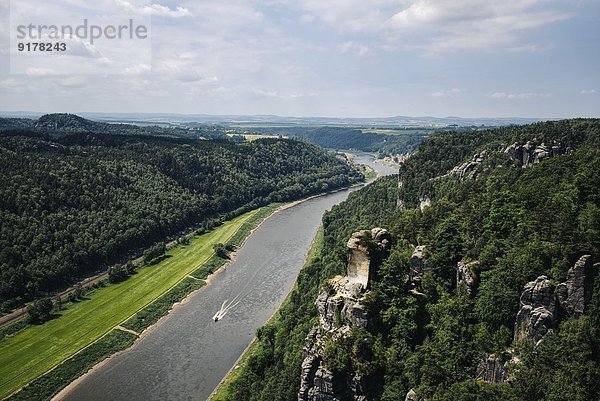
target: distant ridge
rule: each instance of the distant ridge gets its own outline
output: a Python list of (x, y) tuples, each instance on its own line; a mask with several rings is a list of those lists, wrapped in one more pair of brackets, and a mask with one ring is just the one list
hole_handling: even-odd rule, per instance
[(151, 135), (165, 137), (171, 137), (191, 139), (226, 139), (225, 130), (221, 128), (210, 125), (195, 124), (194, 127), (181, 127), (176, 124), (165, 127), (150, 123), (142, 124), (136, 124), (130, 121), (93, 120), (78, 115), (66, 113), (54, 113), (25, 119), (26, 112), (20, 112), (13, 116), (7, 116), (7, 113), (0, 113), (0, 131), (24, 130), (40, 134), (49, 135), (53, 137), (85, 133), (90, 134), (135, 135)]
[[(86, 112), (77, 114), (93, 121), (153, 124), (184, 124), (194, 122), (208, 124), (237, 125), (304, 125), (327, 126), (395, 127), (418, 128), (441, 128), (455, 125), (460, 126), (487, 126), (491, 127), (513, 125), (520, 125), (556, 119), (538, 118), (504, 117), (470, 118), (450, 116), (446, 117), (420, 116), (399, 116), (371, 118), (352, 117), (348, 118), (330, 117), (298, 117), (267, 115), (219, 115), (197, 114), (159, 113), (104, 113)], [(16, 111), (14, 112), (0, 112), (0, 116), (7, 117), (20, 117), (39, 118), (43, 113), (24, 111)]]

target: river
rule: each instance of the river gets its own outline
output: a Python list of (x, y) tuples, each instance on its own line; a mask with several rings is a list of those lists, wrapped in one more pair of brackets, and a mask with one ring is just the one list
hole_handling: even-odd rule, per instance
[[(324, 212), (347, 197), (354, 188), (311, 199), (272, 215), (250, 235), (245, 243), (237, 252), (233, 262), (213, 276), (210, 283), (175, 309), (157, 325), (149, 330), (132, 348), (113, 357), (84, 376), (73, 386), (59, 394), (57, 399), (97, 401), (104, 400), (206, 400), (254, 337), (257, 329), (262, 326), (279, 307), (292, 287), (301, 268)], [(361, 154), (356, 157), (356, 162), (372, 166), (382, 175), (394, 174), (398, 169), (374, 162), (371, 156)], [(238, 302), (218, 323), (212, 319), (225, 300)]]

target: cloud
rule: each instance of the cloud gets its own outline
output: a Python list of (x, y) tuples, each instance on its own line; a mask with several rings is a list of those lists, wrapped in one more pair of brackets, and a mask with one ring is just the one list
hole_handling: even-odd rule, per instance
[(444, 97), (448, 97), (456, 95), (462, 92), (462, 90), (458, 88), (453, 88), (449, 90), (444, 90), (431, 93), (431, 96), (434, 97), (440, 98)]
[(75, 36), (71, 37), (66, 37), (64, 40), (67, 45), (68, 51), (67, 56), (75, 56), (87, 58), (98, 59), (106, 59), (101, 52), (96, 46), (91, 44), (87, 41), (79, 38)]
[(584, 89), (580, 91), (580, 94), (585, 95), (595, 94), (597, 91), (594, 89)]
[(29, 67), (25, 70), (25, 74), (28, 76), (42, 76), (42, 77), (46, 76), (57, 75), (57, 73), (55, 70), (48, 68)]
[(315, 21), (316, 20), (315, 16), (314, 16), (310, 14), (303, 14), (299, 17), (299, 21), (303, 23), (311, 23)]
[(290, 94), (289, 97), (289, 98), (293, 99), (306, 98), (318, 97), (318, 94), (313, 92), (311, 92), (309, 93)]
[(523, 45), (511, 47), (507, 48), (508, 51), (513, 52), (520, 53), (518, 52), (538, 53), (545, 52), (554, 49), (554, 45), (552, 44), (540, 45), (533, 45), (529, 44), (531, 45)]
[(136, 65), (129, 67), (124, 70), (124, 75), (129, 76), (137, 76), (145, 74), (150, 72), (151, 70), (151, 66), (147, 64), (136, 64)]
[(301, 11), (317, 18), (339, 31), (357, 32), (371, 35), (380, 45), (390, 49), (413, 49), (429, 55), (468, 50), (497, 50), (510, 48), (528, 51), (543, 49), (546, 45), (528, 44), (528, 48), (518, 42), (524, 32), (558, 21), (570, 18), (572, 14), (556, 10), (558, 1), (552, 0), (514, 0), (502, 2), (495, 0), (376, 0), (369, 1), (349, 0), (297, 0), (293, 3), (289, 0), (280, 0), (293, 7), (299, 7)]
[(339, 48), (341, 52), (341, 53), (346, 54), (355, 54), (353, 55), (363, 56), (369, 53), (369, 47), (365, 45), (353, 42), (349, 41), (351, 42), (346, 42), (340, 45)]
[(553, 95), (549, 93), (539, 93), (531, 92), (517, 93), (495, 92), (490, 97), (494, 99), (521, 99), (544, 98), (549, 98)]
[[(306, 98), (313, 98), (318, 96), (318, 94), (313, 92), (307, 93), (296, 93), (282, 94), (277, 91), (273, 90), (265, 90), (258, 88), (252, 88), (249, 90), (251, 95), (260, 98), (273, 98), (286, 100), (290, 100)], [(222, 89), (218, 87), (217, 92), (218, 92)]]
[(273, 91), (263, 90), (258, 88), (254, 88), (250, 91), (258, 97), (269, 98), (277, 98), (281, 96), (276, 92), (278, 91)]
[(59, 86), (67, 88), (79, 88), (85, 86), (85, 81), (83, 77), (79, 76), (68, 76), (70, 77), (66, 77), (59, 82)]
[(405, 9), (395, 14), (390, 20), (390, 25), (401, 31), (417, 29), (428, 33), (424, 43), (419, 46), (430, 54), (462, 51), (467, 50), (493, 50), (499, 47), (515, 50), (536, 50), (540, 47), (532, 44), (527, 48), (521, 45), (516, 45), (522, 32), (540, 27), (558, 21), (570, 18), (569, 14), (552, 10), (538, 11), (536, 7), (547, 0), (516, 0), (500, 3), (494, 0), (417, 0)]
[(0, 81), (0, 88), (7, 89), (15, 89), (20, 88), (23, 84), (22, 82), (18, 80), (13, 77), (11, 77)]
[(204, 74), (199, 66), (200, 63), (197, 61), (198, 55), (193, 52), (183, 52), (174, 57), (157, 60), (152, 70), (164, 76), (166, 75), (175, 80), (188, 83), (195, 82), (214, 83), (218, 81), (218, 77)]
[(138, 7), (125, 0), (116, 0), (117, 4), (128, 11), (137, 14), (170, 17), (176, 18), (192, 16), (192, 13), (186, 7), (179, 6), (175, 9), (170, 9), (169, 7), (158, 4), (152, 4), (140, 7)]

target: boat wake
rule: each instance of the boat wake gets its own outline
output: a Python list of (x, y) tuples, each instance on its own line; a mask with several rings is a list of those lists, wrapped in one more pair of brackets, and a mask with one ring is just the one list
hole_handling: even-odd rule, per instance
[(239, 299), (236, 303), (236, 297), (230, 302), (227, 300), (224, 301), (220, 309), (214, 314), (213, 319), (215, 322), (221, 320), (229, 311), (240, 303)]

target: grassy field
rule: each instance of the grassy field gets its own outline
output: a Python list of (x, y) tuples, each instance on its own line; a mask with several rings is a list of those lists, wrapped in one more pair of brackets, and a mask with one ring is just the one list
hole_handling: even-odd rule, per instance
[(75, 304), (60, 312), (61, 316), (38, 326), (31, 326), (0, 342), (0, 399), (7, 396), (24, 385), (60, 363), (102, 336), (179, 282), (212, 256), (214, 244), (227, 242), (238, 230), (242, 225), (256, 214), (256, 209), (227, 222), (208, 233), (193, 238), (189, 245), (176, 247), (168, 251), (166, 257), (157, 264), (145, 266), (126, 281), (95, 290), (87, 294), (88, 299)]
[(134, 334), (114, 329), (100, 339), (65, 361), (49, 372), (39, 377), (29, 384), (23, 389), (9, 398), (8, 401), (28, 401), (49, 400), (61, 389), (67, 384), (84, 374), (89, 368), (113, 354), (129, 347), (138, 337)]
[[(210, 401), (231, 401), (233, 398), (232, 391), (232, 387), (247, 364), (248, 364), (251, 357), (255, 352), (258, 345), (256, 341), (254, 341), (240, 358), (235, 366), (224, 379), (210, 399)], [(305, 265), (311, 262), (315, 258), (321, 256), (324, 238), (323, 235), (323, 227), (321, 226), (315, 235), (309, 251), (306, 258)], [(279, 318), (279, 314), (277, 312), (269, 321), (275, 321)], [(287, 297), (283, 304), (289, 302)]]

